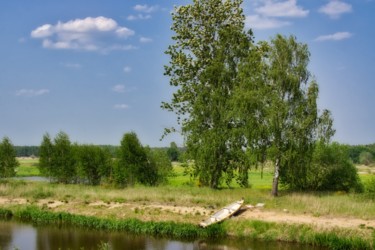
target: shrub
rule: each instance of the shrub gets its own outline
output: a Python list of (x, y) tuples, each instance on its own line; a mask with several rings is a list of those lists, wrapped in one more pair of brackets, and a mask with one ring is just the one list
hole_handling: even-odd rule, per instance
[(363, 192), (364, 188), (360, 180), (355, 167), (351, 161), (348, 154), (348, 149), (346, 146), (336, 143), (332, 143), (328, 145), (321, 143), (317, 143), (313, 155), (312, 163), (308, 170), (305, 189), (323, 191), (344, 191), (348, 192), (352, 190), (358, 192)]
[(373, 177), (365, 183), (365, 192), (366, 196), (371, 197), (369, 198), (375, 199), (375, 176)]

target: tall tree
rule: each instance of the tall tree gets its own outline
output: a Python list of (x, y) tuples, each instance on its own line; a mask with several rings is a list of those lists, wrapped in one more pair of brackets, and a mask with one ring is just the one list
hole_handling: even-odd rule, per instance
[(76, 148), (77, 157), (77, 161), (78, 168), (82, 178), (88, 181), (89, 185), (99, 185), (102, 179), (109, 176), (112, 164), (111, 154), (108, 150), (100, 148), (99, 146), (89, 145), (77, 145)]
[[(310, 80), (311, 75), (307, 68), (310, 54), (307, 45), (297, 42), (296, 38), (292, 36), (288, 37), (278, 35), (271, 41), (267, 59), (269, 64), (265, 86), (267, 92), (266, 111), (265, 117), (268, 130), (268, 136), (270, 144), (270, 156), (275, 165), (275, 169), (272, 190), (272, 195), (278, 195), (279, 176), (286, 183), (290, 185), (303, 186), (305, 180), (307, 168), (311, 161), (313, 150), (317, 136), (316, 136), (319, 123), (318, 111), (316, 102), (318, 95), (318, 86), (316, 82)], [(329, 131), (322, 126), (322, 133), (327, 132), (325, 136), (329, 136)], [(329, 127), (329, 120), (326, 116), (327, 127)]]
[(16, 152), (13, 145), (8, 137), (4, 137), (0, 144), (0, 177), (10, 177), (15, 176), (16, 172), (15, 173), (16, 168), (20, 165), (16, 158)]
[[(202, 184), (217, 189), (225, 172), (231, 180), (234, 166), (237, 166), (232, 156), (232, 141), (231, 131), (233, 120), (228, 114), (230, 107), (230, 101), (236, 81), (239, 61), (247, 55), (252, 38), (251, 32), (244, 33), (244, 24), (245, 18), (241, 9), (242, 0), (194, 0), (191, 5), (177, 7), (172, 15), (173, 20), (172, 29), (176, 34), (172, 37), (174, 44), (170, 45), (166, 52), (170, 57), (169, 65), (165, 66), (165, 75), (170, 76), (170, 85), (178, 88), (170, 103), (164, 102), (161, 107), (177, 114), (177, 120), (186, 139), (187, 151), (195, 163), (195, 172)], [(167, 134), (175, 129), (166, 129)]]
[(145, 150), (141, 144), (135, 132), (129, 132), (131, 133), (126, 133), (121, 141), (120, 152), (118, 166), (116, 172), (115, 180), (118, 185), (134, 185), (138, 181), (143, 184), (147, 184), (148, 180), (149, 173), (147, 167), (147, 156)]
[(51, 161), (51, 176), (55, 178), (58, 182), (67, 184), (75, 181), (76, 177), (75, 161), (74, 160), (71, 143), (68, 135), (63, 132), (59, 132), (54, 139), (53, 151)]
[(52, 159), (53, 151), (53, 144), (51, 140), (50, 136), (47, 132), (43, 137), (39, 150), (39, 168), (42, 174), (48, 177), (52, 176), (51, 175)]

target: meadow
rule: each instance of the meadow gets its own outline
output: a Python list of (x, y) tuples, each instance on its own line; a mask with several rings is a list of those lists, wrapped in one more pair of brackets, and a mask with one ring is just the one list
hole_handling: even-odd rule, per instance
[[(285, 191), (282, 186), (279, 197), (275, 198), (269, 195), (272, 183), (272, 170), (271, 166), (265, 166), (262, 173), (260, 169), (251, 171), (249, 178), (251, 187), (247, 188), (240, 188), (234, 181), (230, 188), (226, 187), (216, 190), (204, 187), (199, 187), (199, 183), (188, 175), (184, 174), (184, 168), (177, 163), (173, 163), (173, 174), (169, 179), (169, 184), (156, 187), (149, 187), (138, 185), (124, 189), (119, 189), (104, 185), (100, 186), (72, 185), (53, 184), (41, 182), (10, 182), (7, 188), (0, 185), (0, 195), (15, 198), (20, 197), (28, 199), (39, 198), (49, 198), (63, 201), (67, 199), (88, 203), (99, 200), (106, 202), (114, 202), (118, 201), (152, 203), (164, 202), (170, 205), (201, 206), (205, 207), (218, 208), (241, 198), (245, 198), (245, 204), (265, 203), (268, 210), (287, 210), (292, 213), (312, 214), (316, 216), (346, 216), (364, 219), (375, 219), (375, 202), (359, 194), (340, 192), (314, 192), (306, 193)], [(19, 159), (20, 166), (17, 172), (17, 177), (28, 176), (36, 176), (40, 175), (38, 168), (38, 159), (27, 159)], [(365, 183), (375, 177), (372, 167), (366, 167), (366, 171), (359, 171), (361, 180)]]
[[(266, 219), (251, 218), (253, 211), (246, 211), (234, 219), (228, 220), (221, 224), (225, 233), (234, 236), (247, 237), (264, 240), (278, 240), (325, 245), (332, 243), (319, 243), (320, 240), (343, 242), (357, 242), (354, 244), (367, 244), (365, 249), (370, 249), (375, 243), (375, 201), (362, 194), (339, 192), (313, 192), (309, 193), (293, 192), (281, 188), (279, 197), (272, 197), (270, 193), (272, 181), (272, 170), (271, 166), (265, 166), (262, 173), (260, 169), (251, 171), (250, 178), (251, 188), (240, 188), (233, 182), (230, 188), (226, 187), (216, 190), (199, 186), (197, 181), (184, 174), (184, 168), (177, 164), (173, 164), (173, 173), (168, 184), (156, 187), (149, 187), (138, 185), (120, 190), (109, 185), (96, 186), (55, 184), (47, 182), (32, 182), (20, 180), (0, 180), (0, 208), (11, 211), (15, 214), (20, 210), (30, 207), (36, 208), (46, 212), (75, 214), (82, 216), (91, 216), (105, 220), (124, 220), (135, 219), (141, 222), (173, 222), (183, 224), (197, 225), (200, 221), (218, 209), (230, 203), (243, 197), (247, 205), (261, 203), (265, 204), (263, 210), (256, 213)], [(37, 169), (38, 159), (20, 159), (20, 166), (17, 172), (17, 176), (25, 176), (29, 173), (39, 174)], [(363, 182), (367, 182), (375, 177), (372, 173), (372, 167), (360, 167), (360, 176)], [(278, 217), (277, 221), (267, 220), (267, 215)], [(306, 219), (310, 219), (311, 223), (306, 223)], [(353, 221), (353, 225), (346, 226)]]

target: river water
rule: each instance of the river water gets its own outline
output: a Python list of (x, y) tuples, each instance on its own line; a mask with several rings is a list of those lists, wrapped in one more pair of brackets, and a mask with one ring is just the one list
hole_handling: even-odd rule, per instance
[(257, 242), (246, 240), (223, 240), (207, 241), (199, 240), (188, 242), (162, 238), (157, 238), (146, 236), (133, 235), (122, 232), (108, 232), (91, 230), (87, 230), (69, 227), (60, 228), (51, 226), (36, 227), (31, 225), (8, 221), (0, 221), (0, 250), (13, 250), (17, 249), (24, 250), (46, 250), (69, 249), (73, 250), (77, 249), (99, 249), (105, 245), (110, 249), (149, 250), (240, 250), (244, 249), (251, 250), (259, 249), (276, 250), (297, 250), (320, 249), (294, 244)]

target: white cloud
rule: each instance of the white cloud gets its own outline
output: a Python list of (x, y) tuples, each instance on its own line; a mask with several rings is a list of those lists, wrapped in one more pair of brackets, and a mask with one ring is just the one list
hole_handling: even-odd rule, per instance
[(283, 21), (278, 19), (260, 16), (261, 15), (250, 15), (246, 17), (246, 27), (249, 28), (256, 29), (260, 30), (267, 29), (279, 28), (285, 26), (290, 25), (291, 23), (287, 21)]
[(130, 73), (132, 70), (132, 68), (128, 66), (125, 66), (123, 69), (124, 72), (126, 73)]
[(279, 1), (270, 0), (266, 0), (264, 5), (255, 9), (255, 12), (261, 15), (269, 17), (305, 17), (309, 14), (309, 10), (305, 10), (301, 7), (297, 5), (297, 1), (295, 0)]
[(327, 35), (323, 35), (316, 38), (315, 41), (338, 41), (342, 40), (347, 39), (353, 36), (353, 34), (349, 32), (338, 32), (333, 34)]
[(49, 93), (50, 91), (47, 89), (41, 89), (37, 90), (31, 89), (21, 89), (17, 91), (16, 92), (16, 96), (21, 96), (32, 97), (44, 95)]
[(153, 41), (153, 39), (145, 37), (140, 37), (140, 42), (143, 43), (149, 43)]
[(123, 37), (126, 38), (130, 36), (134, 35), (135, 32), (134, 31), (129, 29), (125, 27), (121, 27), (117, 29), (116, 28), (116, 33), (119, 37)]
[(150, 6), (146, 5), (148, 4), (142, 5), (138, 4), (134, 6), (134, 10), (141, 12), (147, 13), (151, 13), (156, 11), (160, 8), (159, 7), (158, 5)]
[(130, 107), (126, 104), (116, 104), (115, 106), (114, 104), (114, 109), (127, 109)]
[(350, 4), (336, 0), (331, 0), (329, 3), (323, 6), (318, 11), (327, 15), (331, 18), (335, 19), (339, 18), (342, 14), (346, 13), (350, 13), (352, 11), (352, 7)]
[(139, 15), (129, 15), (127, 18), (127, 20), (131, 21), (140, 20), (144, 20), (151, 19), (152, 17), (152, 16), (148, 14), (147, 15), (141, 14), (137, 14)]
[(125, 86), (120, 84), (116, 85), (111, 89), (115, 92), (120, 93), (124, 93), (125, 91)]
[(307, 10), (297, 4), (297, 0), (255, 0), (252, 2), (254, 13), (246, 16), (246, 27), (250, 28), (262, 30), (263, 29), (271, 29), (278, 28), (286, 26), (293, 24), (289, 19), (294, 18), (300, 18), (307, 17), (309, 13), (309, 10)]
[(116, 21), (110, 18), (100, 16), (98, 17), (88, 17), (84, 19), (76, 19), (65, 22), (66, 23), (60, 21), (55, 25), (45, 24), (35, 29), (31, 32), (31, 37), (37, 39), (42, 39), (42, 44), (44, 48), (59, 49), (68, 49), (92, 51), (110, 51), (115, 49), (122, 50), (127, 50), (126, 46), (122, 45), (108, 45), (106, 41), (108, 37), (114, 39), (125, 39), (136, 34), (133, 30), (118, 25)]
[[(152, 18), (152, 17), (150, 13), (152, 13), (157, 11), (161, 8), (157, 5), (150, 6), (146, 4), (142, 5), (140, 4), (138, 4), (134, 6), (133, 9), (138, 12), (142, 12), (135, 15), (129, 15), (127, 18), (127, 20), (131, 21), (140, 20), (147, 20)], [(145, 14), (142, 14), (143, 13)]]

